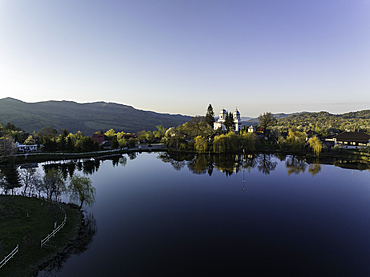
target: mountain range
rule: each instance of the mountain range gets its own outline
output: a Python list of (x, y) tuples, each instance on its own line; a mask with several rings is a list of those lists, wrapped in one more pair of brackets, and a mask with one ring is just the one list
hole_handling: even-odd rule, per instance
[[(176, 127), (190, 120), (191, 116), (177, 114), (177, 115), (157, 113), (156, 112), (140, 110), (124, 104), (102, 102), (84, 103), (78, 103), (71, 101), (48, 101), (32, 103), (25, 102), (12, 98), (8, 97), (0, 99), (0, 124), (5, 125), (9, 122), (31, 133), (34, 131), (38, 132), (44, 127), (51, 126), (57, 130), (66, 129), (73, 133), (80, 131), (87, 135), (91, 135), (97, 131), (101, 130), (106, 131), (113, 128), (116, 132), (123, 132), (134, 133), (144, 130), (156, 130), (156, 125), (162, 125), (166, 128), (172, 127)], [(370, 110), (362, 110), (364, 111), (351, 112), (340, 115), (336, 115), (325, 112), (300, 112), (288, 114), (283, 113), (273, 114), (274, 117), (278, 119), (278, 124), (283, 126), (304, 126), (310, 124), (314, 124), (336, 126), (344, 130), (349, 129), (370, 129)], [(258, 125), (258, 118), (242, 117), (242, 126)]]
[(50, 101), (31, 103), (24, 102), (13, 98), (8, 97), (0, 99), (0, 122), (3, 126), (9, 122), (31, 133), (34, 131), (38, 132), (44, 127), (50, 126), (59, 131), (64, 128), (73, 133), (80, 131), (86, 135), (91, 135), (97, 131), (101, 130), (105, 131), (111, 129), (131, 133), (135, 133), (142, 130), (156, 130), (156, 125), (162, 125), (167, 128), (171, 127), (175, 127), (190, 120), (191, 116), (180, 115), (164, 114), (136, 109), (131, 106), (121, 104), (104, 102), (82, 103), (78, 103), (71, 101)]

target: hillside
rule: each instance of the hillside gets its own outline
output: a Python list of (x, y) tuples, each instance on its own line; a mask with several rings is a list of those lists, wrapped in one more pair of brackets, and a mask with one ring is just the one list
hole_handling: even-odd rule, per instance
[(370, 131), (370, 110), (364, 110), (360, 111), (352, 112), (341, 114), (332, 114), (324, 111), (320, 112), (304, 112), (296, 114), (290, 115), (290, 116), (278, 119), (276, 126), (285, 127), (285, 128), (294, 127), (306, 129), (313, 129), (317, 128), (321, 129), (325, 129), (329, 131), (329, 133), (333, 132), (344, 131), (352, 131), (359, 130), (363, 131), (368, 132)]
[[(242, 126), (258, 125), (259, 123), (258, 117), (256, 118), (252, 118), (242, 117)], [(280, 119), (282, 118), (289, 117), (289, 116), (297, 114), (298, 113), (288, 114), (282, 113), (278, 113), (276, 114), (272, 114), (276, 119)]]
[(95, 132), (101, 129), (105, 131), (112, 128), (117, 131), (131, 132), (137, 132), (143, 130), (156, 130), (156, 125), (162, 125), (166, 128), (179, 125), (190, 120), (191, 116), (163, 114), (147, 111), (139, 110), (127, 105), (112, 103), (101, 102), (87, 103), (82, 104), (70, 101), (51, 101), (32, 103), (28, 103), (11, 98), (0, 99), (0, 122), (4, 125), (9, 122), (29, 132), (38, 131), (43, 127), (50, 126), (58, 130), (64, 128), (73, 133), (80, 131), (87, 135), (91, 135)]

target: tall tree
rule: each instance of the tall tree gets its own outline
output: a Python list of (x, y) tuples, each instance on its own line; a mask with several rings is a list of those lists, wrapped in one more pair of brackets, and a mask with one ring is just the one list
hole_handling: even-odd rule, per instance
[(48, 170), (44, 176), (43, 179), (43, 189), (46, 193), (49, 200), (55, 200), (57, 201), (58, 199), (65, 190), (65, 183), (63, 179), (63, 177), (60, 171), (54, 168)]
[(271, 126), (277, 122), (276, 118), (270, 113), (272, 112), (266, 112), (262, 114), (258, 117), (258, 118), (261, 127), (264, 128), (264, 133), (266, 136), (267, 130), (267, 128)]
[(201, 136), (197, 136), (194, 140), (194, 146), (196, 150), (196, 151), (201, 152), (206, 152), (208, 146), (208, 142), (207, 138), (205, 138)]
[(6, 193), (10, 190), (12, 191), (12, 196), (14, 193), (14, 189), (17, 188), (21, 187), (22, 185), (20, 182), (19, 172), (18, 171), (18, 167), (14, 165), (14, 161), (11, 161), (3, 170), (4, 178), (5, 176), (4, 181), (6, 181), (2, 183), (3, 188)]
[(322, 143), (320, 139), (318, 139), (316, 135), (312, 137), (308, 140), (308, 142), (309, 144), (313, 151), (314, 151), (315, 155), (319, 156), (321, 152), (322, 148)]
[(90, 178), (89, 177), (81, 176), (76, 174), (71, 177), (69, 186), (68, 187), (68, 191), (70, 192), (70, 196), (71, 200), (80, 202), (80, 210), (84, 204), (91, 205), (95, 202), (95, 197), (96, 189), (92, 186), (92, 182)]
[(225, 119), (224, 125), (227, 131), (229, 132), (229, 131), (234, 129), (234, 127), (233, 116), (231, 112), (227, 112)]
[(0, 161), (2, 160), (6, 160), (14, 156), (17, 150), (16, 146), (15, 148), (14, 140), (12, 137), (7, 135), (7, 136), (0, 138)]
[(211, 104), (208, 105), (210, 106), (208, 106), (205, 118), (206, 123), (211, 126), (212, 130), (214, 127), (215, 117), (213, 108)]

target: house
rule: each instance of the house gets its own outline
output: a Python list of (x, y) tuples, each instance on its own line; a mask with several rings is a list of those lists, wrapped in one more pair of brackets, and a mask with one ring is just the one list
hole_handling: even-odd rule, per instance
[(315, 131), (309, 130), (307, 131), (306, 132), (306, 141), (307, 141), (311, 138), (315, 136), (319, 137), (318, 136), (318, 135)]
[(17, 142), (16, 144), (15, 142), (15, 145), (18, 149), (18, 151), (23, 152), (32, 152), (37, 151), (37, 144), (32, 145), (20, 144)]
[(106, 135), (102, 134), (94, 134), (92, 137), (92, 139), (97, 141), (100, 145), (101, 144), (109, 138)]
[[(219, 118), (218, 119), (214, 124), (214, 130), (216, 130), (220, 128), (222, 131), (226, 131), (226, 127), (224, 125), (227, 113), (228, 112), (224, 109), (222, 109), (219, 114)], [(235, 126), (234, 127), (235, 132), (239, 132), (241, 126), (241, 122), (240, 115), (239, 111), (236, 108), (236, 110), (233, 114), (233, 122)]]
[(363, 132), (344, 132), (333, 136), (334, 145), (338, 145), (342, 148), (351, 149), (365, 148), (370, 142), (370, 135), (367, 134)]
[(248, 133), (255, 133), (256, 132), (256, 128), (252, 125), (248, 128)]

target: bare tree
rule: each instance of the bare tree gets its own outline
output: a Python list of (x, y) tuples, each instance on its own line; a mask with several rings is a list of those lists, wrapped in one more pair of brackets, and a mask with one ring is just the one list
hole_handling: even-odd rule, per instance
[(6, 136), (0, 139), (0, 161), (7, 160), (12, 157), (14, 157), (15, 153), (16, 153), (17, 149), (15, 145), (14, 140), (11, 136)]
[(48, 170), (43, 178), (43, 183), (42, 181), (43, 186), (43, 190), (47, 195), (47, 199), (51, 201), (53, 200), (58, 201), (58, 200), (61, 195), (66, 189), (65, 183), (62, 176), (61, 172), (56, 169), (52, 168), (52, 169)]
[(35, 168), (24, 168), (19, 171), (20, 175), (20, 180), (23, 186), (22, 189), (23, 189), (22, 194), (24, 196), (28, 195), (27, 194), (27, 189), (28, 191), (29, 196), (31, 192), (37, 190), (37, 187), (38, 185), (41, 181), (41, 179)]

